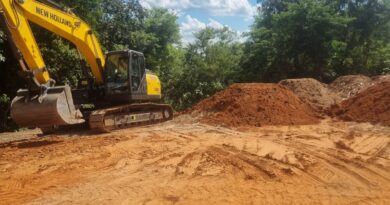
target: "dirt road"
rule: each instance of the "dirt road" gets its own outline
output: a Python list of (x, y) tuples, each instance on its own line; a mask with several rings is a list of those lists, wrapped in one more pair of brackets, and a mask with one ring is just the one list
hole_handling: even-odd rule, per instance
[(0, 144), (0, 204), (271, 204), (390, 204), (390, 128), (365, 124), (325, 121), (318, 125), (296, 126), (267, 126), (259, 128), (249, 128), (231, 129), (195, 123), (185, 123), (180, 119), (169, 123), (148, 127), (123, 130), (110, 134), (99, 135), (83, 132), (23, 140)]

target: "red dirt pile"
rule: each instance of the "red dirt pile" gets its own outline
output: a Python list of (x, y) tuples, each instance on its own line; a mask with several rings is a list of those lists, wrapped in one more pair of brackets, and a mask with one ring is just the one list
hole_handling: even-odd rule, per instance
[(383, 125), (390, 126), (390, 82), (381, 82), (367, 89), (356, 96), (342, 102), (339, 107), (335, 107), (333, 110), (334, 114), (344, 120), (350, 121), (378, 123)]
[(373, 81), (369, 77), (362, 75), (345, 75), (347, 76), (342, 76), (338, 78), (330, 84), (329, 85), (330, 90), (336, 93), (344, 99), (347, 99), (356, 95), (363, 91), (372, 85), (373, 85)]
[(235, 84), (209, 98), (202, 101), (192, 108), (190, 112), (194, 115), (202, 115), (201, 122), (217, 125), (234, 126), (252, 126), (275, 125), (289, 125), (312, 124), (318, 123), (319, 118), (311, 107), (303, 102), (296, 95), (286, 88), (280, 85), (273, 84), (252, 83), (254, 84)]
[(331, 106), (341, 102), (341, 97), (329, 90), (327, 85), (320, 82), (314, 79), (310, 78), (304, 78), (302, 79), (289, 79), (280, 81), (279, 84), (283, 85), (292, 91), (306, 103), (308, 104), (318, 111), (323, 112), (329, 109)]
[(373, 80), (374, 84), (380, 83), (383, 82), (390, 82), (390, 75), (378, 75), (380, 76), (375, 76), (371, 78)]

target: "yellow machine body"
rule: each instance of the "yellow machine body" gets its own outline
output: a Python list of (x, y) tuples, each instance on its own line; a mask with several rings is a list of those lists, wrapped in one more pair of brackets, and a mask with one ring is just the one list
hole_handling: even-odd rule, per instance
[(148, 73), (146, 74), (147, 90), (147, 95), (150, 96), (161, 96), (161, 83), (157, 75)]
[(0, 0), (0, 6), (6, 18), (8, 29), (12, 35), (12, 39), (21, 53), (29, 69), (33, 72), (36, 79), (42, 84), (47, 83), (50, 79), (49, 74), (45, 68), (45, 64), (29, 24), (30, 21), (72, 42), (80, 51), (89, 65), (93, 74), (96, 79), (97, 83), (103, 84), (103, 78), (102, 71), (105, 59), (99, 42), (89, 26), (77, 16), (70, 12), (65, 12), (47, 5), (34, 0), (25, 0), (21, 1), (15, 0)]
[[(83, 21), (68, 9), (63, 8), (48, 0), (0, 0), (0, 18), (12, 47), (15, 55), (21, 65), (22, 71), (27, 74), (26, 80), (30, 83), (29, 89), (20, 89), (11, 104), (11, 115), (15, 122), (24, 127), (39, 127), (44, 128), (54, 126), (84, 123), (86, 119), (74, 101), (80, 101), (75, 99), (69, 86), (54, 86), (55, 81), (51, 79), (34, 36), (30, 27), (30, 22), (34, 23), (43, 28), (62, 37), (75, 45), (80, 52), (90, 68), (90, 74), (87, 74), (88, 82), (87, 90), (88, 100), (87, 104), (95, 104), (102, 110), (114, 105), (111, 101), (115, 96), (131, 102), (149, 102), (161, 99), (161, 84), (157, 75), (145, 70), (144, 57), (142, 53), (130, 50), (109, 52), (104, 56), (100, 43), (87, 23)], [(132, 106), (142, 111), (147, 112), (139, 106)]]

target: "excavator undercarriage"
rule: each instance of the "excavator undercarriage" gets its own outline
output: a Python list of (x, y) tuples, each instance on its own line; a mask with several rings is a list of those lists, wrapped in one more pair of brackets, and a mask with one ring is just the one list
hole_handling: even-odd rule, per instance
[(89, 118), (89, 125), (90, 129), (100, 132), (109, 132), (113, 130), (146, 125), (155, 124), (167, 121), (173, 119), (173, 111), (171, 106), (162, 104), (144, 103), (138, 104), (132, 104), (126, 105), (110, 108), (98, 110), (92, 112)]
[(32, 128), (39, 127), (46, 134), (52, 133), (58, 130), (70, 129), (73, 124), (76, 127), (81, 124), (88, 125), (90, 130), (98, 132), (110, 132), (114, 130), (140, 126), (150, 125), (165, 122), (173, 119), (173, 110), (171, 106), (166, 104), (148, 103), (130, 103), (122, 105), (110, 106), (107, 108), (80, 110), (74, 104), (71, 90), (69, 86), (57, 86), (48, 89), (44, 96), (36, 95), (30, 96), (31, 92), (26, 89), (19, 90), (11, 105), (11, 117), (19, 126)]

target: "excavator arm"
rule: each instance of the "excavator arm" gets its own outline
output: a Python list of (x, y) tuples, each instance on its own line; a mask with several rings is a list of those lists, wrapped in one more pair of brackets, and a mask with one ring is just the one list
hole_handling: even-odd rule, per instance
[(6, 28), (11, 36), (12, 41), (23, 57), (29, 71), (31, 71), (37, 82), (42, 85), (50, 82), (50, 76), (47, 70), (39, 48), (30, 27), (29, 22), (32, 22), (66, 39), (74, 44), (78, 49), (90, 66), (93, 75), (97, 84), (103, 84), (103, 71), (105, 58), (100, 45), (96, 37), (89, 26), (78, 17), (69, 11), (61, 10), (48, 4), (42, 3), (47, 1), (41, 0), (41, 2), (34, 0), (0, 0), (0, 6), (1, 14), (5, 20)]
[(85, 120), (82, 114), (74, 104), (73, 101), (72, 91), (68, 85), (62, 86), (54, 86), (55, 81), (51, 79), (30, 26), (30, 22), (34, 23), (66, 39), (75, 45), (83, 56), (89, 65), (94, 78), (95, 85), (99, 86), (104, 85), (104, 77), (103, 72), (105, 60), (101, 47), (96, 37), (89, 26), (72, 12), (61, 9), (48, 0), (0, 0), (0, 16), (4, 28), (8, 36), (16, 58), (18, 59), (24, 75), (29, 84), (28, 89), (19, 89), (11, 105), (11, 116), (16, 123), (24, 127), (40, 127), (42, 128), (63, 125), (67, 125), (83, 123)]

